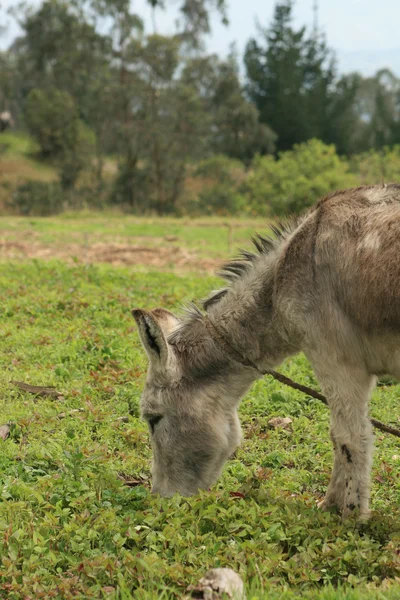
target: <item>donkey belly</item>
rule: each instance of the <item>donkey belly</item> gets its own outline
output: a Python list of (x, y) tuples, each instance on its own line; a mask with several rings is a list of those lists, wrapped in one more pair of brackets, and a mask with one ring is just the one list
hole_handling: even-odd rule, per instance
[(365, 359), (369, 372), (379, 376), (388, 374), (400, 380), (400, 335), (389, 333), (371, 338), (364, 342), (365, 355)]

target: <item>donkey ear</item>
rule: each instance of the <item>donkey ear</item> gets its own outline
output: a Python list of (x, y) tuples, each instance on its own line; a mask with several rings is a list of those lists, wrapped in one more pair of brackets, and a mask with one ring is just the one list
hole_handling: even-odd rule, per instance
[(178, 327), (180, 322), (178, 318), (170, 311), (166, 309), (161, 308), (157, 308), (150, 311), (152, 316), (154, 316), (162, 330), (165, 336), (167, 337)]
[(168, 358), (168, 345), (164, 334), (160, 324), (155, 315), (150, 312), (139, 309), (132, 310), (132, 314), (138, 326), (140, 338), (152, 365), (161, 368), (166, 366)]

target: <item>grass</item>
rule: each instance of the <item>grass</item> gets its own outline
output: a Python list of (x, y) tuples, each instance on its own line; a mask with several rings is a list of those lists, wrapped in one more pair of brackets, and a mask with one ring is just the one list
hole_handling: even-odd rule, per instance
[(171, 244), (197, 251), (198, 256), (220, 258), (228, 256), (242, 246), (248, 245), (251, 237), (255, 230), (261, 233), (267, 229), (265, 220), (261, 219), (246, 220), (211, 218), (196, 219), (176, 218), (149, 218), (137, 217), (110, 212), (103, 213), (67, 213), (59, 217), (36, 218), (16, 217), (0, 217), (0, 232), (4, 239), (15, 241), (34, 237), (35, 241), (45, 244), (65, 244), (72, 241), (77, 243), (118, 242), (136, 244), (146, 247), (165, 245), (165, 238), (172, 238)]
[(0, 143), (2, 151), (13, 156), (32, 156), (38, 153), (38, 147), (29, 135), (21, 133), (15, 133), (7, 130), (0, 133)]
[[(196, 582), (209, 567), (231, 566), (245, 579), (248, 599), (308, 598), (321, 600), (400, 599), (400, 516), (399, 449), (397, 439), (377, 432), (372, 495), (373, 518), (362, 527), (352, 520), (343, 523), (337, 514), (317, 511), (316, 504), (326, 489), (332, 464), (327, 410), (322, 404), (267, 378), (255, 383), (240, 407), (245, 442), (212, 491), (193, 498), (160, 499), (149, 494), (150, 454), (146, 425), (139, 419), (139, 400), (147, 366), (129, 310), (134, 306), (153, 307), (159, 305), (175, 310), (182, 302), (202, 297), (219, 284), (213, 277), (195, 273), (177, 274), (103, 265), (67, 265), (61, 262), (36, 260), (23, 262), (2, 262), (0, 270), (0, 424), (11, 422), (11, 436), (0, 444), (0, 598), (19, 600), (23, 598), (105, 598), (113, 600), (182, 597), (186, 585)], [(87, 219), (34, 220), (1, 220), (4, 236), (13, 222), (19, 232), (30, 226), (41, 235), (68, 237), (67, 222), (73, 230), (101, 232), (139, 231), (157, 237), (180, 225), (172, 222), (144, 223), (111, 218), (107, 220)], [(371, 413), (385, 422), (397, 422), (399, 387), (378, 388), (373, 397)], [(312, 372), (303, 356), (287, 361), (281, 370), (297, 381), (316, 387)], [(15, 380), (40, 385), (54, 385), (63, 395), (58, 400), (37, 398), (22, 392), (13, 384)], [(290, 416), (293, 420), (292, 431), (268, 430), (267, 423), (272, 416)], [(218, 255), (224, 253), (217, 229), (205, 248)], [(181, 225), (179, 236), (195, 246), (194, 234)]]

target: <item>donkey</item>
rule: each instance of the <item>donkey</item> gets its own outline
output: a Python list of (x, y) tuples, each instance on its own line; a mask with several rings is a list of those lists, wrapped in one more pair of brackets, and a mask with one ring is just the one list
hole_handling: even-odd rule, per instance
[(243, 251), (239, 258), (225, 265), (221, 274), (228, 284), (204, 301), (202, 310), (193, 305), (181, 319), (165, 309), (132, 311), (150, 364), (141, 402), (141, 411), (149, 426), (153, 451), (153, 491), (167, 497), (174, 494), (193, 495), (200, 489), (207, 489), (217, 480), (226, 461), (241, 442), (241, 430), (237, 412), (240, 399), (260, 374), (278, 365), (286, 358), (302, 351), (310, 361), (330, 408), (334, 463), (332, 476), (324, 500), (318, 505), (325, 510), (335, 505), (346, 518), (356, 509), (363, 520), (369, 515), (373, 436), (368, 414), (369, 400), (378, 375), (385, 374), (400, 378), (400, 185), (390, 184), (337, 191), (322, 199), (301, 218), (275, 230), (272, 238), (257, 236), (254, 240), (255, 252)]

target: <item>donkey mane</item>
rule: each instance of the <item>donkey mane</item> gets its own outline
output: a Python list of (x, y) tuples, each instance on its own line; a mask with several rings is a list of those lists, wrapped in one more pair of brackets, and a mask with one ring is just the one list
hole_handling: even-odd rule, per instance
[[(202, 308), (207, 312), (211, 306), (215, 306), (237, 282), (251, 271), (258, 260), (274, 252), (298, 226), (308, 214), (308, 212), (301, 217), (296, 217), (275, 223), (269, 223), (269, 227), (273, 235), (268, 236), (257, 234), (251, 240), (254, 247), (253, 251), (241, 249), (237, 257), (223, 265), (217, 275), (228, 282), (228, 286), (213, 292), (205, 299), (201, 303)], [(179, 346), (183, 341), (185, 332), (192, 329), (192, 326), (197, 322), (202, 322), (204, 317), (202, 310), (193, 302), (185, 306), (180, 325), (168, 338), (168, 342), (172, 345)]]
[[(276, 249), (299, 224), (299, 219), (292, 219), (275, 224), (269, 223), (269, 228), (271, 229), (273, 236), (269, 237), (257, 234), (251, 239), (256, 251), (240, 250), (239, 256), (230, 261), (223, 266), (218, 275), (229, 282), (231, 284), (244, 275), (248, 273), (251, 269), (254, 263), (260, 256), (264, 256), (269, 254)], [(204, 302), (209, 302), (215, 296), (213, 295)]]

